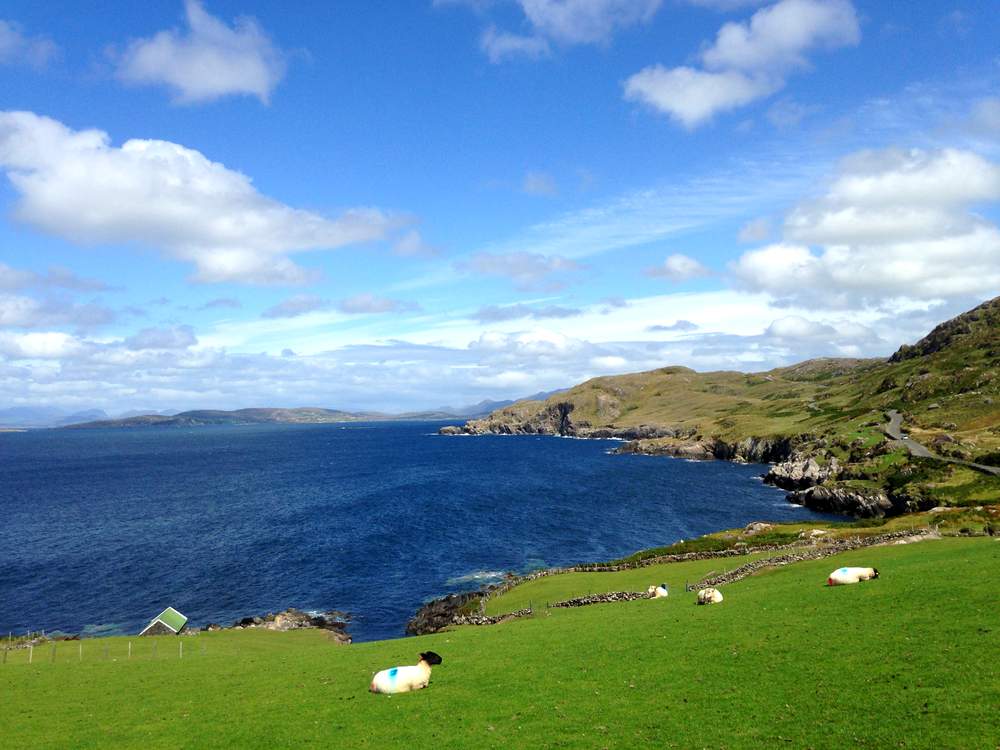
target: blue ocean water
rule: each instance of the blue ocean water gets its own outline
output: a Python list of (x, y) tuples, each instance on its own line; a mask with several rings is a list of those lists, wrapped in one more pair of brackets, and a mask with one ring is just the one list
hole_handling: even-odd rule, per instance
[(293, 607), (309, 610), (341, 609), (354, 615), (350, 631), (357, 641), (401, 636), (408, 618), (427, 598), (474, 587), (503, 572), (616, 558), (637, 550), (756, 520), (823, 518), (784, 501), (784, 493), (759, 482), (762, 466), (608, 454), (619, 443), (530, 436), (441, 437), (435, 434), (441, 423), (324, 424), (119, 430), (51, 430), (0, 434), (0, 632), (40, 629), (91, 633), (136, 632), (167, 604), (187, 614), (195, 626)]

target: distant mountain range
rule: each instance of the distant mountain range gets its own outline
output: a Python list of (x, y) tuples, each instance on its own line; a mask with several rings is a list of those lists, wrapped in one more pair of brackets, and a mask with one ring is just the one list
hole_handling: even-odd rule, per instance
[[(173, 427), (208, 425), (282, 423), (295, 424), (361, 421), (474, 419), (515, 403), (511, 400), (498, 401), (484, 400), (478, 403), (459, 407), (443, 406), (436, 409), (395, 414), (307, 407), (297, 408), (254, 408), (234, 410), (194, 410), (181, 412), (132, 410), (112, 417), (100, 409), (73, 411), (51, 407), (14, 407), (0, 410), (0, 428), (44, 428), (63, 427), (86, 428), (127, 428), (156, 426)], [(533, 400), (545, 399), (558, 391), (535, 394), (526, 398)]]

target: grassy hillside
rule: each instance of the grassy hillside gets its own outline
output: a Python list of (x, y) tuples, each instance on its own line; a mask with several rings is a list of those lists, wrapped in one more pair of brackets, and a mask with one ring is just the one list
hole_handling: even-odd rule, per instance
[(1000, 499), (1000, 482), (960, 467), (934, 462), (911, 460), (905, 450), (886, 443), (882, 430), (888, 409), (904, 414), (904, 429), (941, 455), (1000, 466), (1000, 297), (941, 325), (916, 344), (902, 347), (890, 360), (819, 359), (761, 373), (717, 372), (699, 373), (684, 367), (668, 367), (641, 373), (595, 378), (541, 402), (520, 402), (468, 425), (474, 431), (532, 431), (555, 424), (545, 416), (561, 409), (577, 434), (651, 426), (671, 430), (670, 436), (639, 440), (636, 447), (647, 452), (666, 451), (699, 441), (737, 442), (746, 438), (793, 439), (823, 464), (834, 458), (850, 468), (839, 477), (844, 487), (907, 492), (931, 505), (935, 497), (971, 503)]
[[(441, 748), (810, 747), (994, 748), (1000, 740), (994, 709), (1000, 702), (1000, 629), (995, 621), (1000, 582), (982, 572), (1000, 569), (1000, 542), (976, 537), (870, 549), (771, 571), (724, 588), (725, 603), (702, 608), (676, 590), (669, 599), (540, 612), (533, 618), (487, 628), (466, 628), (424, 637), (336, 647), (317, 631), (285, 633), (242, 631), (158, 639), (155, 659), (150, 639), (138, 643), (130, 661), (123, 638), (85, 641), (82, 663), (73, 642), (60, 644), (54, 664), (43, 649), (29, 666), (22, 651), (0, 666), (4, 748), (213, 747), (267, 748), (300, 746)], [(431, 648), (444, 656), (428, 690), (390, 698), (365, 692), (372, 672), (388, 665), (413, 662), (418, 652)], [(839, 564), (875, 565), (883, 572), (880, 580), (852, 587), (823, 587), (826, 574)], [(559, 584), (575, 594), (586, 594), (587, 581), (565, 575)], [(177, 659), (178, 640), (185, 641), (185, 658)], [(680, 568), (666, 579), (677, 582), (685, 576)]]

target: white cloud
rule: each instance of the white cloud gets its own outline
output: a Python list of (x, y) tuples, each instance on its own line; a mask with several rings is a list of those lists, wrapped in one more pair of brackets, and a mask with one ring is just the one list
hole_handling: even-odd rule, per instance
[(402, 257), (428, 257), (440, 254), (440, 249), (434, 245), (428, 244), (417, 230), (409, 230), (398, 238), (393, 244), (393, 253)]
[(62, 267), (50, 267), (46, 273), (42, 274), (32, 271), (26, 271), (13, 268), (0, 261), (0, 290), (17, 290), (31, 287), (40, 288), (58, 288), (81, 292), (88, 291), (110, 291), (111, 287), (100, 280), (81, 277), (70, 270)]
[(539, 307), (519, 303), (511, 305), (493, 305), (480, 308), (474, 315), (474, 319), (487, 323), (523, 319), (527, 318), (540, 319), (566, 318), (580, 315), (582, 310), (575, 308), (570, 308), (551, 305)]
[(717, 113), (740, 107), (777, 91), (781, 86), (780, 80), (764, 76), (749, 76), (737, 70), (710, 72), (684, 66), (670, 69), (657, 64), (646, 68), (628, 78), (625, 84), (625, 98), (630, 101), (642, 102), (669, 115), (688, 129), (692, 129), (706, 122)]
[(39, 300), (32, 297), (0, 294), (0, 326), (30, 329), (63, 326), (71, 326), (78, 330), (89, 330), (103, 326), (114, 321), (115, 315), (113, 311), (97, 303), (82, 304), (58, 298)]
[(374, 314), (392, 312), (396, 313), (419, 310), (419, 306), (412, 302), (390, 299), (371, 294), (365, 293), (344, 299), (337, 303), (337, 309), (344, 313), (351, 314)]
[(522, 191), (530, 195), (543, 196), (554, 196), (558, 194), (558, 188), (555, 180), (553, 176), (545, 172), (535, 171), (530, 171), (525, 175), (522, 185)]
[(811, 300), (813, 304), (836, 306), (882, 305), (901, 298), (929, 300), (967, 298), (1000, 292), (1000, 228), (973, 212), (973, 205), (1000, 202), (1000, 167), (971, 152), (946, 149), (935, 151), (889, 149), (861, 152), (845, 160), (838, 175), (821, 199), (798, 205), (785, 220), (785, 242), (746, 252), (730, 267), (738, 282), (748, 289), (767, 292), (784, 303)]
[(804, 119), (820, 110), (819, 106), (801, 104), (788, 97), (784, 97), (769, 107), (765, 116), (772, 125), (780, 130), (787, 130), (797, 127)]
[(309, 280), (314, 275), (290, 261), (289, 254), (306, 250), (329, 249), (383, 238), (393, 222), (382, 212), (367, 208), (351, 210), (334, 219), (290, 207), (260, 194), (246, 176), (178, 144), (157, 140), (128, 140), (120, 147), (111, 146), (108, 134), (98, 130), (74, 131), (57, 121), (27, 112), (4, 112), (0, 114), (0, 163), (20, 197), (13, 216), (39, 229), (79, 243), (122, 243), (157, 246), (172, 257), (195, 264), (195, 281), (267, 284), (295, 284)]
[(327, 300), (311, 295), (297, 295), (283, 301), (265, 310), (262, 314), (262, 318), (286, 318), (297, 317), (312, 312), (327, 309), (330, 304)]
[(58, 53), (58, 48), (50, 39), (39, 36), (28, 36), (20, 25), (12, 21), (0, 20), (0, 64), (22, 64), (37, 68), (43, 67)]
[(768, 238), (772, 232), (771, 223), (767, 218), (757, 218), (747, 223), (739, 230), (738, 237), (739, 241), (745, 243), (759, 242)]
[(710, 275), (710, 271), (697, 260), (686, 255), (680, 254), (671, 254), (661, 266), (651, 268), (646, 271), (647, 275), (665, 278), (673, 282), (677, 283), (700, 277)]
[(859, 43), (860, 30), (855, 10), (849, 0), (781, 0), (773, 5), (757, 11), (747, 23), (728, 22), (719, 30), (714, 44), (700, 55), (707, 68), (717, 70), (728, 69), (781, 72), (808, 65), (805, 53), (815, 48), (833, 49)]
[(498, 276), (510, 278), (520, 289), (533, 289), (537, 288), (556, 289), (562, 286), (561, 277), (567, 273), (579, 271), (582, 267), (576, 261), (560, 256), (546, 256), (528, 252), (494, 253), (481, 252), (471, 256), (468, 260), (458, 264), (459, 269), (489, 276)]
[(8, 358), (19, 360), (28, 359), (60, 359), (77, 356), (86, 350), (84, 343), (69, 334), (54, 332), (13, 333), (0, 331), (0, 354)]
[(274, 89), (284, 75), (286, 66), (283, 54), (253, 19), (245, 17), (237, 19), (232, 28), (207, 12), (199, 0), (185, 0), (185, 15), (188, 28), (184, 31), (172, 30), (161, 31), (151, 37), (131, 41), (117, 61), (117, 74), (120, 79), (131, 84), (164, 85), (171, 89), (179, 103), (192, 103), (212, 100), (229, 95), (252, 95), (267, 103)]
[(794, 70), (808, 67), (806, 53), (818, 48), (830, 49), (857, 44), (861, 36), (855, 10), (849, 0), (780, 0), (774, 4), (758, 11), (745, 23), (730, 22), (721, 27), (714, 43), (703, 50), (700, 56), (704, 69), (683, 66), (670, 69), (657, 65), (648, 67), (630, 77), (624, 84), (625, 99), (642, 102), (668, 115), (687, 128), (694, 128), (710, 120), (716, 113), (730, 110), (769, 96), (784, 87), (787, 75)]
[(166, 350), (185, 349), (195, 346), (198, 342), (192, 327), (187, 325), (180, 325), (167, 328), (147, 328), (124, 340), (125, 348), (135, 351), (150, 350)]
[(528, 20), (537, 32), (561, 43), (570, 44), (601, 43), (607, 41), (615, 31), (650, 20), (660, 7), (662, 0), (518, 0)]
[[(663, 0), (517, 0), (531, 33), (523, 34), (498, 29), (495, 25), (488, 26), (480, 38), (480, 47), (493, 64), (518, 58), (535, 59), (549, 56), (552, 50), (550, 42), (563, 45), (594, 44), (607, 44), (617, 31), (650, 21), (661, 6)], [(434, 0), (434, 6), (465, 5), (483, 14), (494, 4), (485, 0)]]
[(701, 7), (709, 8), (713, 10), (725, 12), (736, 10), (741, 8), (761, 5), (769, 1), (767, 0), (682, 0), (688, 4)]
[(544, 39), (537, 36), (522, 35), (498, 30), (495, 26), (490, 26), (483, 33), (480, 39), (480, 48), (485, 52), (492, 63), (497, 64), (513, 59), (519, 58), (536, 59), (547, 56), (551, 53), (549, 43)]

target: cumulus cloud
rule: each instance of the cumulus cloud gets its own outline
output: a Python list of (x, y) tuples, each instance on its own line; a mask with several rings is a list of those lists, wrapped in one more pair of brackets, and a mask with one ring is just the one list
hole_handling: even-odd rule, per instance
[(535, 171), (530, 171), (525, 175), (522, 185), (522, 191), (530, 195), (543, 196), (554, 196), (558, 194), (558, 188), (555, 180), (553, 176), (545, 172)]
[[(607, 44), (617, 31), (650, 21), (662, 4), (662, 0), (517, 0), (531, 33), (521, 34), (499, 29), (493, 25), (488, 26), (480, 40), (480, 47), (494, 64), (518, 58), (537, 59), (551, 54), (551, 43), (562, 45)], [(483, 0), (434, 0), (437, 6), (464, 5), (484, 14), (492, 4)]]
[(292, 261), (288, 254), (309, 250), (330, 249), (383, 238), (393, 222), (383, 212), (368, 208), (350, 210), (333, 219), (285, 205), (259, 193), (247, 176), (212, 161), (199, 152), (171, 142), (156, 140), (129, 140), (119, 147), (112, 146), (108, 134), (98, 130), (74, 131), (58, 121), (27, 112), (1, 112), (0, 117), (0, 163), (20, 197), (13, 212), (16, 219), (42, 230), (78, 243), (121, 243), (156, 246), (172, 257), (195, 264), (194, 281), (264, 284), (293, 284), (306, 282), (315, 276)]
[(1000, 201), (1000, 167), (971, 152), (948, 149), (934, 151), (889, 149), (861, 152), (845, 160), (838, 175), (822, 198), (799, 205), (786, 217), (785, 241), (749, 251), (731, 265), (731, 271), (743, 288), (767, 292), (785, 304), (804, 301), (841, 307), (883, 304), (890, 299), (951, 299), (995, 294), (1000, 288), (1000, 229), (973, 211), (975, 205)]
[(528, 318), (537, 319), (546, 319), (574, 317), (582, 313), (581, 309), (556, 306), (550, 306), (536, 307), (525, 304), (514, 304), (501, 306), (493, 305), (480, 308), (475, 314), (475, 319), (486, 323)]
[(710, 275), (710, 271), (695, 259), (683, 254), (671, 254), (662, 265), (647, 269), (646, 275), (665, 278), (671, 281), (677, 283), (700, 277)]
[(18, 295), (0, 294), (0, 326), (29, 329), (65, 326), (84, 331), (95, 329), (113, 322), (116, 316), (112, 310), (97, 303), (77, 303), (66, 299), (54, 298), (40, 300), (32, 297)]
[(271, 319), (296, 317), (320, 310), (327, 309), (330, 305), (329, 301), (313, 295), (297, 295), (283, 301), (263, 311), (262, 317)]
[(519, 289), (558, 289), (563, 285), (562, 276), (582, 269), (580, 263), (558, 255), (547, 256), (528, 252), (498, 253), (481, 252), (474, 255), (468, 260), (457, 264), (459, 269), (483, 275), (505, 277), (511, 279)]
[(53, 332), (16, 333), (0, 331), (0, 355), (13, 360), (54, 359), (64, 359), (78, 356), (89, 348), (86, 344), (75, 337), (65, 333)]
[(787, 76), (794, 70), (809, 67), (806, 53), (818, 49), (830, 49), (857, 44), (860, 38), (858, 19), (850, 0), (780, 0), (775, 4), (759, 10), (746, 22), (728, 22), (721, 27), (713, 44), (706, 47), (699, 55), (704, 68), (650, 66), (631, 76), (623, 85), (626, 100), (644, 103), (666, 114), (685, 127), (692, 129), (707, 122), (717, 113), (737, 108), (771, 95), (784, 87)]
[(185, 325), (163, 328), (147, 328), (124, 340), (125, 348), (135, 351), (150, 350), (167, 350), (186, 349), (196, 345), (198, 341), (191, 326)]
[(117, 77), (126, 83), (142, 85), (163, 85), (173, 91), (177, 102), (186, 104), (212, 100), (229, 95), (253, 95), (266, 104), (276, 86), (283, 77), (286, 69), (285, 57), (252, 17), (238, 18), (232, 27), (207, 12), (199, 0), (185, 0), (186, 30), (163, 30), (149, 38), (132, 40), (117, 61)]
[(386, 298), (371, 294), (366, 293), (340, 300), (337, 304), (337, 309), (343, 313), (352, 314), (363, 314), (394, 313), (416, 311), (420, 309), (416, 303)]
[(50, 39), (40, 36), (28, 36), (20, 25), (12, 21), (0, 20), (0, 64), (21, 64), (36, 68), (42, 68), (57, 54), (58, 48)]

